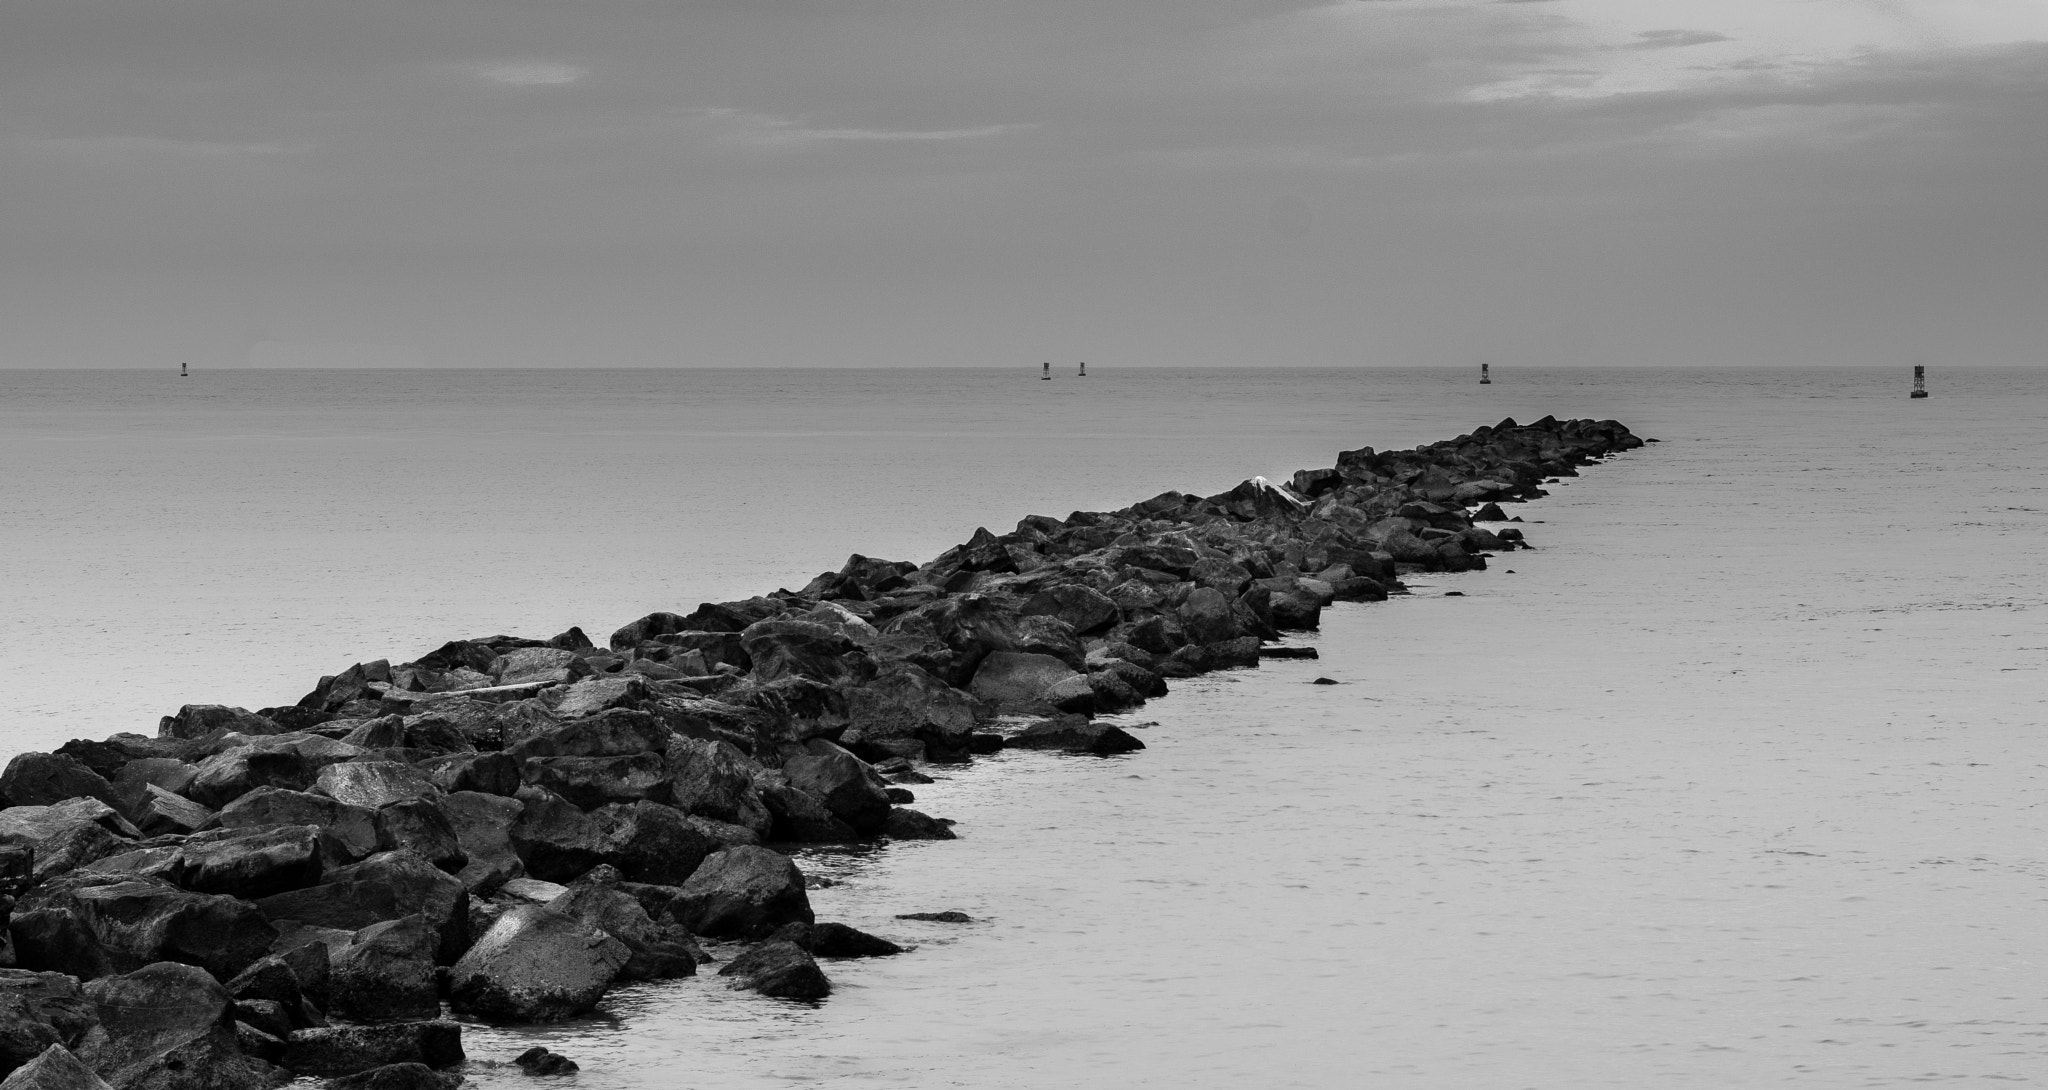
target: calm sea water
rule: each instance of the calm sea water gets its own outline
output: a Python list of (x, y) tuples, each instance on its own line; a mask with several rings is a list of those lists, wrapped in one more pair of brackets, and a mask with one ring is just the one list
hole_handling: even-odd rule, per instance
[[(820, 913), (920, 946), (911, 956), (831, 966), (839, 994), (815, 1009), (726, 991), (715, 976), (617, 992), (603, 1018), (533, 1033), (471, 1029), (472, 1083), (525, 1085), (497, 1061), (538, 1040), (581, 1061), (584, 1087), (1843, 1087), (2048, 1077), (2048, 635), (2041, 573), (2048, 564), (2048, 375), (1938, 370), (1932, 399), (1910, 403), (1895, 372), (1502, 371), (1488, 388), (1449, 372), (1114, 372), (1047, 382), (1005, 371), (61, 374), (0, 372), (0, 633), (11, 658), (0, 714), (9, 751), (136, 728), (188, 701), (276, 704), (361, 657), (409, 658), (455, 635), (608, 630), (647, 611), (799, 584), (853, 552), (921, 560), (987, 526), (1328, 464), (1344, 446), (1412, 446), (1507, 416), (1613, 416), (1664, 442), (1593, 469), (1522, 511), (1534, 544), (1482, 573), (1416, 579), (1413, 597), (1326, 612), (1320, 660), (1199, 678), (1138, 713), (1148, 750), (1108, 761), (1020, 753), (984, 761), (919, 790), (921, 808), (961, 820), (962, 841), (806, 859), (840, 884), (813, 894)], [(983, 919), (964, 928), (894, 921), (894, 913), (946, 907)]]

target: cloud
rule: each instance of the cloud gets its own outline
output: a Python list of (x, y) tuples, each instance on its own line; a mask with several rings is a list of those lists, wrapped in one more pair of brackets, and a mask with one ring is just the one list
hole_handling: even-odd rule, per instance
[(1717, 32), (1673, 29), (1638, 32), (1636, 41), (1621, 48), (1636, 50), (1651, 50), (1676, 48), (1730, 41), (1735, 40)]
[(497, 83), (514, 86), (559, 86), (577, 83), (588, 77), (588, 70), (574, 65), (555, 62), (508, 62), (480, 66), (474, 70), (477, 75)]
[(318, 146), (310, 141), (271, 141), (241, 142), (179, 139), (140, 135), (107, 135), (103, 136), (46, 138), (24, 141), (29, 147), (83, 158), (130, 160), (143, 158), (201, 160), (264, 159), (303, 154), (313, 151)]
[(729, 142), (764, 148), (800, 148), (840, 142), (853, 143), (937, 143), (982, 140), (1034, 129), (1037, 125), (1029, 123), (1006, 123), (947, 129), (890, 129), (855, 127), (821, 127), (788, 118), (727, 108), (705, 108), (689, 111), (690, 116), (700, 122), (710, 124)]

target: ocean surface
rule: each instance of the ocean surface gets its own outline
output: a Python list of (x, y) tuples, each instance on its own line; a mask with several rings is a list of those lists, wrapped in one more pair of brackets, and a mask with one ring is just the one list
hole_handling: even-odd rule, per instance
[[(538, 1031), (466, 1030), (472, 1086), (529, 1086), (504, 1060), (538, 1042), (581, 1062), (580, 1087), (995, 1087), (1810, 1088), (2048, 1079), (2048, 371), (1935, 370), (1932, 399), (1909, 402), (1904, 370), (1524, 370), (1503, 366), (1484, 388), (1466, 371), (1116, 371), (1045, 381), (1024, 371), (78, 373), (0, 372), (0, 748), (11, 752), (153, 725), (184, 702), (277, 705), (358, 659), (409, 659), (452, 637), (584, 628), (596, 639), (643, 613), (799, 585), (853, 553), (918, 560), (1027, 514), (1116, 507), (1167, 489), (1219, 492), (1245, 477), (1331, 464), (1339, 448), (1414, 446), (1507, 417), (1615, 417), (1661, 442), (1597, 466), (1518, 510), (1535, 550), (1501, 555), (1487, 572), (1415, 578), (1411, 597), (1326, 611), (1320, 658), (1186, 681), (1131, 717), (1150, 749), (1108, 761), (1022, 752), (984, 760), (918, 789), (918, 808), (959, 820), (962, 839), (803, 859), (839, 884), (813, 892), (818, 913), (918, 946), (907, 956), (828, 965), (839, 992), (816, 1008), (727, 991), (717, 976), (616, 991), (599, 1018)], [(964, 909), (966, 927), (896, 921), (896, 912)]]

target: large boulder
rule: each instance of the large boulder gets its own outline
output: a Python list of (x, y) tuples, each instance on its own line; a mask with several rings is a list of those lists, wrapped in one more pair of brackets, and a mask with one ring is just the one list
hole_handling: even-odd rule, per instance
[(1059, 584), (1038, 592), (1025, 601), (1019, 611), (1027, 616), (1051, 616), (1066, 623), (1077, 635), (1085, 635), (1105, 629), (1119, 621), (1120, 609), (1112, 598), (1093, 588), (1079, 584)]
[(352, 761), (329, 765), (320, 771), (312, 789), (347, 804), (375, 811), (389, 803), (409, 799), (430, 799), (440, 795), (440, 790), (424, 773), (407, 764), (391, 761)]
[(412, 798), (394, 801), (379, 808), (375, 814), (378, 851), (405, 849), (414, 852), (448, 873), (460, 873), (468, 861), (451, 821), (441, 807), (441, 799)]
[(134, 971), (161, 960), (197, 965), (220, 979), (228, 979), (265, 954), (277, 932), (251, 904), (229, 896), (194, 893), (157, 878), (79, 873), (37, 888), (16, 907), (10, 926), (20, 963), (24, 968), (51, 969), (82, 977)]
[(374, 811), (309, 792), (264, 787), (253, 790), (222, 808), (218, 815), (220, 826), (230, 829), (253, 829), (274, 826), (313, 826), (320, 829), (329, 864), (348, 863), (377, 852), (378, 837)]
[(191, 739), (201, 738), (218, 731), (230, 731), (247, 735), (279, 734), (283, 728), (274, 721), (241, 708), (221, 705), (185, 705), (173, 716), (164, 717), (159, 723), (159, 736), (164, 738)]
[(152, 784), (142, 784), (140, 794), (128, 809), (129, 818), (142, 833), (148, 836), (189, 834), (212, 821), (216, 812), (189, 799)]
[(119, 809), (122, 803), (114, 788), (106, 779), (73, 756), (62, 754), (27, 752), (14, 756), (0, 773), (0, 801), (9, 806), (44, 806), (75, 798), (93, 798)]
[(416, 766), (443, 792), (476, 792), (505, 796), (513, 795), (521, 784), (519, 763), (516, 758), (501, 752), (466, 752), (434, 757)]
[(460, 880), (444, 872), (414, 852), (401, 850), (379, 853), (360, 862), (328, 871), (320, 885), (260, 899), (256, 904), (265, 917), (276, 923), (289, 922), (354, 932), (372, 924), (424, 913), (438, 934), (437, 960), (444, 965), (454, 960), (468, 944), (468, 892)]
[(0, 1090), (113, 1090), (107, 1083), (63, 1045), (52, 1043), (43, 1051), (0, 1081)]
[(544, 757), (610, 757), (663, 752), (674, 732), (655, 714), (642, 710), (621, 708), (574, 720), (526, 735), (506, 746), (505, 752), (515, 758)]
[(830, 684), (858, 683), (873, 675), (873, 665), (853, 639), (833, 627), (808, 621), (778, 618), (752, 624), (740, 634), (742, 643), (753, 665), (752, 675), (763, 684), (787, 677), (801, 677)]
[(703, 819), (694, 819), (673, 807), (644, 801), (608, 806), (592, 812), (601, 829), (601, 848), (604, 859), (630, 881), (665, 885), (682, 885), (707, 856), (723, 847), (707, 829)]
[(964, 757), (976, 722), (971, 698), (915, 665), (901, 665), (866, 685), (851, 691), (848, 696), (849, 736), (858, 736), (860, 745), (899, 756), (950, 760)]
[(720, 938), (758, 938), (790, 922), (812, 923), (816, 920), (805, 891), (802, 874), (789, 858), (762, 846), (741, 846), (709, 855), (681, 888), (673, 907), (677, 919), (693, 933)]
[(1008, 748), (1052, 750), (1108, 756), (1145, 748), (1144, 743), (1120, 728), (1110, 724), (1090, 721), (1080, 716), (1068, 716), (1034, 723), (1007, 739)]
[[(1062, 660), (1049, 655), (1013, 652), (996, 652), (989, 655), (978, 668), (969, 689), (973, 696), (1005, 712), (1033, 712), (1051, 709), (1085, 711), (1092, 707), (1092, 689), (1088, 687), (1086, 675), (1075, 670)], [(1068, 707), (1084, 699), (1088, 707)]]
[(859, 835), (852, 827), (832, 813), (823, 800), (790, 784), (787, 777), (779, 770), (760, 774), (756, 781), (760, 796), (771, 818), (770, 838), (779, 841), (806, 843), (841, 843), (858, 839)]
[(525, 875), (525, 868), (511, 841), (511, 829), (524, 810), (524, 804), (515, 798), (472, 791), (455, 791), (439, 800), (439, 808), (453, 830), (466, 862), (456, 875), (472, 893), (489, 893), (507, 881)]
[(0, 811), (0, 847), (22, 847), (33, 851), (32, 880), (37, 883), (116, 852), (126, 851), (142, 834), (112, 807), (96, 799), (74, 799), (44, 806), (13, 806)]
[(823, 999), (831, 993), (831, 984), (810, 953), (795, 943), (787, 940), (777, 940), (763, 943), (738, 956), (719, 970), (720, 975), (736, 977), (732, 986), (752, 990), (771, 997), (810, 1001)]
[(1210, 586), (1204, 586), (1193, 590), (1179, 608), (1178, 614), (1182, 629), (1191, 641), (1204, 644), (1236, 638), (1246, 633), (1231, 600), (1220, 591)]
[(321, 1077), (347, 1076), (392, 1064), (416, 1063), (432, 1068), (447, 1068), (463, 1063), (466, 1057), (461, 1044), (461, 1025), (445, 1021), (419, 1021), (415, 1022), (323, 1027), (297, 1030), (290, 1037), (282, 1064), (296, 1074)]
[(545, 647), (516, 648), (506, 652), (493, 662), (491, 672), (498, 685), (526, 684), (559, 684), (592, 674), (591, 668), (574, 651)]
[(112, 1086), (126, 1090), (259, 1090), (274, 1084), (270, 1067), (243, 1055), (237, 1044), (231, 1000), (225, 988), (205, 971), (192, 965), (158, 962), (120, 976), (105, 977), (85, 985), (108, 1036), (93, 1053), (94, 1070)]
[(603, 826), (586, 811), (549, 790), (531, 786), (522, 789), (517, 797), (523, 809), (507, 833), (512, 848), (522, 862), (527, 876), (551, 882), (569, 882), (603, 861), (605, 848)]
[(727, 742), (678, 735), (667, 747), (664, 758), (671, 777), (671, 801), (676, 807), (713, 820), (744, 826), (763, 836), (768, 832), (770, 816), (753, 783), (753, 776), (762, 769), (758, 763)]
[(526, 782), (546, 789), (585, 809), (593, 809), (610, 803), (643, 800), (666, 802), (670, 797), (670, 778), (666, 762), (660, 753), (644, 752), (624, 756), (528, 758), (524, 763), (522, 773)]
[(506, 911), (454, 966), (449, 977), (449, 1003), (456, 1012), (496, 1022), (557, 1022), (593, 1009), (631, 956), (630, 950), (618, 940), (572, 916), (539, 905), (521, 905)]
[(701, 952), (687, 931), (673, 925), (655, 922), (637, 897), (622, 890), (618, 870), (602, 865), (581, 878), (547, 903), (546, 908), (574, 917), (624, 943), (631, 955), (619, 973), (619, 980), (665, 979), (694, 975)]
[(330, 951), (329, 1013), (358, 1022), (406, 1021), (435, 1018), (440, 1012), (435, 961), (439, 935), (422, 914), (376, 924), (358, 931), (349, 945)]
[[(49, 1031), (49, 1040), (69, 1048), (78, 1048), (98, 1022), (97, 1010), (85, 994), (78, 979), (66, 973), (0, 968), (0, 1006), (5, 1006), (7, 1013), (0, 1017), (0, 1033), (8, 1026), (25, 1027), (32, 1023)], [(15, 1062), (25, 1062), (37, 1053), (21, 1056), (17, 1053)], [(0, 1048), (0, 1067), (6, 1066), (5, 1048)]]
[(248, 900), (318, 884), (324, 865), (319, 829), (308, 824), (244, 829), (219, 829), (190, 836), (179, 848), (177, 861), (169, 877), (182, 888), (198, 892), (228, 894)]
[(811, 752), (787, 759), (782, 770), (792, 786), (819, 799), (831, 813), (860, 833), (871, 834), (880, 828), (890, 805), (885, 786), (866, 764), (843, 749), (821, 740), (815, 740), (807, 747)]

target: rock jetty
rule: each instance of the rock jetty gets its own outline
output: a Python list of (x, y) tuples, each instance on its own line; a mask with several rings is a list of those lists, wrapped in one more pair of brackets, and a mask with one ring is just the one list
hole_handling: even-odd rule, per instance
[(1117, 511), (1027, 517), (1007, 534), (984, 530), (924, 565), (856, 556), (798, 590), (641, 617), (597, 646), (577, 628), (547, 640), (495, 636), (451, 641), (409, 662), (362, 661), (323, 679), (290, 708), (185, 705), (155, 730), (13, 756), (0, 777), (0, 1089), (244, 1090), (309, 1075), (356, 1087), (453, 1086), (463, 1059), (459, 1018), (517, 1023), (565, 1019), (591, 1011), (614, 983), (695, 975), (707, 941), (751, 944), (719, 970), (734, 985), (791, 1001), (820, 1001), (832, 988), (820, 960), (901, 953), (887, 940), (815, 918), (792, 845), (954, 837), (952, 823), (912, 808), (920, 767), (1018, 747), (1104, 756), (1143, 749), (1137, 737), (1098, 717), (1135, 708), (1179, 678), (1258, 663), (1284, 631), (1313, 629), (1330, 602), (1385, 599), (1408, 571), (1466, 571), (1524, 543), (1516, 526), (1479, 527), (1468, 512), (1543, 495), (1541, 483), (1644, 442), (1614, 421), (1544, 419), (1524, 426), (1511, 420), (1412, 451), (1355, 450), (1282, 484), (1256, 478), (1214, 496), (1168, 492)]

